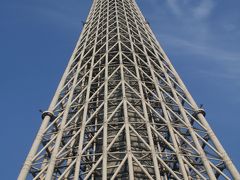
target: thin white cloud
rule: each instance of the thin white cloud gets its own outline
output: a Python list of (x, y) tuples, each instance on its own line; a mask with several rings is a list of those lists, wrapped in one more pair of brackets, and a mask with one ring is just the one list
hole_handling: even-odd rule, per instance
[[(218, 70), (220, 71), (212, 71), (200, 69), (198, 72), (203, 76), (208, 78), (210, 77), (216, 79), (214, 78), (218, 78), (230, 80), (239, 80), (239, 74), (240, 74), (239, 72), (235, 73), (230, 72), (226, 69), (221, 70), (223, 71)], [(240, 84), (238, 83), (234, 84), (237, 86), (240, 86)], [(220, 69), (219, 66), (218, 69)]]
[(224, 49), (221, 49), (215, 48), (209, 45), (204, 43), (204, 44), (197, 43), (196, 41), (187, 39), (181, 39), (181, 38), (168, 35), (163, 35), (162, 33), (161, 38), (162, 40), (166, 39), (165, 41), (172, 47), (179, 49), (179, 53), (192, 54), (204, 56), (208, 58), (213, 60), (217, 60), (219, 62), (228, 62), (233, 63), (233, 62), (240, 66), (240, 53), (232, 52), (230, 52)]
[(178, 16), (182, 16), (183, 14), (181, 9), (178, 3), (178, 0), (167, 0), (167, 2), (169, 6), (175, 15), (176, 14)]
[(196, 18), (200, 19), (208, 17), (211, 13), (214, 7), (214, 4), (212, 0), (202, 0), (200, 4), (198, 4), (200, 5), (196, 7), (193, 12)]
[[(240, 70), (240, 53), (238, 52), (231, 52), (225, 49), (212, 47), (211, 45), (205, 44), (198, 44), (200, 43), (193, 41), (195, 40), (188, 40), (175, 37), (167, 35), (161, 35), (161, 39), (166, 41), (171, 49), (176, 49), (175, 54), (180, 54), (191, 55), (198, 57), (203, 57), (200, 59), (207, 61), (212, 61), (217, 67), (217, 69), (221, 69), (221, 71), (217, 71), (213, 69), (212, 71), (201, 69), (198, 70), (201, 75), (208, 77), (217, 78), (221, 78), (231, 80), (235, 80), (239, 81), (240, 73), (239, 68)], [(192, 59), (187, 59), (190, 60), (195, 60), (194, 59), (190, 58)], [(237, 85), (240, 86), (240, 83)]]
[(211, 13), (214, 7), (214, 3), (213, 0), (199, 0), (196, 5), (192, 5), (196, 3), (195, 0), (167, 0), (167, 3), (172, 12), (176, 15), (182, 18), (184, 17), (185, 19), (189, 17), (191, 18), (194, 17), (198, 19), (202, 19), (208, 17)]

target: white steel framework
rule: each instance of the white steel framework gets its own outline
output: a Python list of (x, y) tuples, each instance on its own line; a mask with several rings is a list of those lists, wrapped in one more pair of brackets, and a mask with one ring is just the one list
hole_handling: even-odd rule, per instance
[(226, 153), (204, 117), (205, 111), (198, 107), (156, 39), (134, 0), (94, 0), (88, 17), (78, 42), (48, 110), (42, 114), (43, 121), (19, 176), (19, 180), (26, 179), (92, 179), (155, 179), (159, 180), (178, 179), (240, 179), (239, 173)]

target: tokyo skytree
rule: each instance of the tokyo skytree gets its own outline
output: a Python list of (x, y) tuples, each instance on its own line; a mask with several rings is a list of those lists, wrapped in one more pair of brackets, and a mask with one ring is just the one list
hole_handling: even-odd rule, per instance
[(143, 180), (148, 179), (155, 180), (185, 179), (200, 180), (233, 179), (240, 180), (239, 173), (222, 146), (205, 118), (205, 111), (197, 105), (158, 42), (151, 29), (134, 0), (94, 0), (75, 49), (71, 57), (54, 96), (48, 109), (42, 113), (42, 123), (19, 175), (18, 180), (33, 179), (47, 179), (99, 180), (118, 179)]

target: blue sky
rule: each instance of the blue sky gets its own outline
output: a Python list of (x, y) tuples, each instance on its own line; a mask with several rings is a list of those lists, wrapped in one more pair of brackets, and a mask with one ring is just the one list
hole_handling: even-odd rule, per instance
[[(0, 165), (1, 173), (1, 179), (16, 179), (20, 168), (28, 152), (41, 121), (39, 109), (46, 110), (52, 97), (82, 28), (82, 23), (85, 19), (89, 10), (91, 1), (81, 0), (43, 0), (39, 1), (27, 0), (0, 0), (0, 78), (1, 82), (0, 97), (1, 126), (0, 134), (1, 142), (0, 157), (2, 161)], [(209, 122), (238, 168), (240, 170), (240, 137), (239, 133), (240, 125), (240, 93), (240, 30), (240, 0), (227, 0), (136, 0), (158, 39), (198, 104), (204, 104)]]

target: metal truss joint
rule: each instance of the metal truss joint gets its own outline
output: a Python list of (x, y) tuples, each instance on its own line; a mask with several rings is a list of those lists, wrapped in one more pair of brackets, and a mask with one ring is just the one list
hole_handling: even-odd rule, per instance
[(200, 108), (194, 112), (194, 116), (195, 118), (198, 114), (202, 114), (205, 118), (206, 114), (206, 113), (204, 109), (202, 108)]
[(55, 117), (53, 113), (54, 112), (48, 111), (44, 111), (41, 116), (42, 117), (42, 121), (46, 116), (49, 116), (50, 117), (50, 121), (54, 121), (53, 120)]

